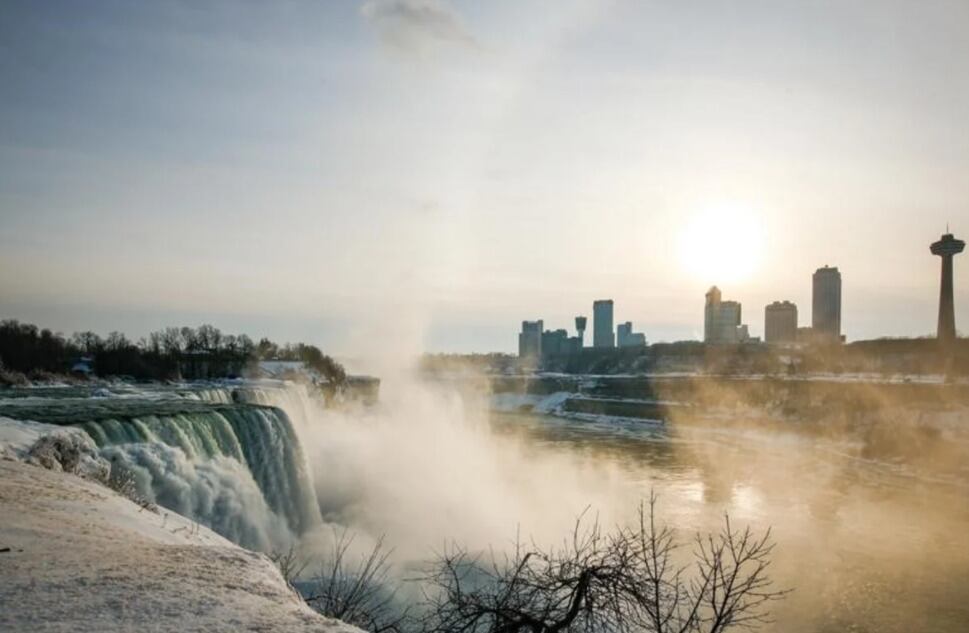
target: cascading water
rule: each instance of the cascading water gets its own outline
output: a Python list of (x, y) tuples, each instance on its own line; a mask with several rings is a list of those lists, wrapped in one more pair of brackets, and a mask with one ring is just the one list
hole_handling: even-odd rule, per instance
[(142, 397), (118, 397), (115, 393), (86, 398), (72, 397), (32, 401), (28, 399), (0, 404), (0, 413), (13, 417), (80, 427), (93, 439), (102, 454), (114, 467), (130, 473), (140, 496), (195, 520), (246, 547), (266, 551), (284, 547), (322, 522), (309, 468), (292, 421), (284, 410), (274, 405), (281, 399), (270, 392), (286, 393), (286, 388), (244, 388), (204, 387), (144, 393)]

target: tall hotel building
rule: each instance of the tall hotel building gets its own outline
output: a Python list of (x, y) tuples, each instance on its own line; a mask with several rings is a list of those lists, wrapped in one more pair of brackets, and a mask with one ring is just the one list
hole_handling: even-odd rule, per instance
[(812, 325), (814, 336), (825, 339), (831, 342), (841, 341), (841, 296), (842, 282), (841, 275), (837, 267), (825, 266), (816, 270), (813, 276)]
[(593, 348), (611, 348), (615, 347), (615, 340), (613, 314), (613, 300), (596, 300), (593, 305)]
[(765, 342), (770, 344), (789, 343), (794, 343), (797, 337), (798, 319), (797, 308), (795, 304), (789, 301), (775, 301), (765, 307)]

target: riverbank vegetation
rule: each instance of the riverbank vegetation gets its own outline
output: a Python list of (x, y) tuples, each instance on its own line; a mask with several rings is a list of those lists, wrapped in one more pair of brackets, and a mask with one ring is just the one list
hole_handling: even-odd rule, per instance
[(166, 327), (134, 342), (119, 332), (111, 332), (105, 338), (91, 331), (77, 332), (69, 337), (35, 325), (12, 320), (0, 321), (0, 384), (24, 384), (30, 380), (44, 381), (72, 376), (78, 380), (90, 376), (104, 377), (113, 376), (141, 380), (203, 379), (254, 375), (259, 360), (301, 361), (331, 383), (342, 384), (347, 380), (345, 370), (339, 363), (315, 346), (303, 343), (280, 345), (266, 338), (255, 342), (246, 334), (227, 334), (212, 325), (204, 324), (198, 327)]

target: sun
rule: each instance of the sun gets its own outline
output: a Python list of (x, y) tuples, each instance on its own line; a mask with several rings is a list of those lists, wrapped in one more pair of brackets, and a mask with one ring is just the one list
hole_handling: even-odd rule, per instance
[(684, 226), (680, 237), (679, 254), (682, 265), (696, 279), (706, 284), (722, 284), (742, 282), (750, 279), (761, 263), (764, 247), (764, 231), (759, 217), (748, 206), (724, 203), (708, 207), (697, 212)]

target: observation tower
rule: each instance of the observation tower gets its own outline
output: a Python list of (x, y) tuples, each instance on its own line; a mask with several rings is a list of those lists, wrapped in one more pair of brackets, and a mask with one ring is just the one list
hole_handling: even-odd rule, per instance
[(954, 312), (953, 285), (953, 257), (964, 250), (965, 242), (954, 238), (953, 234), (947, 232), (939, 240), (930, 246), (932, 254), (942, 257), (942, 266), (937, 338), (941, 343), (950, 343), (954, 341), (956, 336)]

